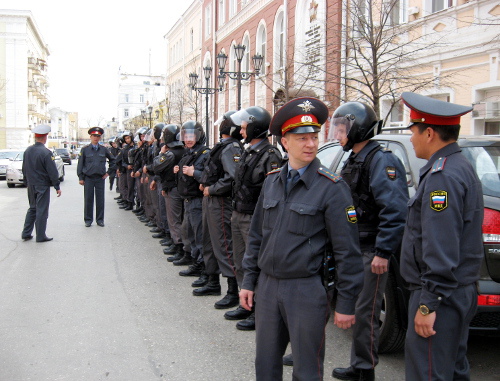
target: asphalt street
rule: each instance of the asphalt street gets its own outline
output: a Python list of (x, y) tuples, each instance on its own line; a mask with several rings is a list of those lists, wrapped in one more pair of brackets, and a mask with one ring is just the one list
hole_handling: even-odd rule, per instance
[[(61, 186), (62, 195), (59, 199), (52, 189), (47, 235), (55, 239), (50, 242), (21, 241), (21, 232), (28, 203), (25, 187), (8, 188), (4, 180), (0, 180), (0, 381), (87, 380), (152, 381), (156, 380), (189, 381), (207, 380), (232, 381), (254, 380), (254, 332), (237, 331), (234, 322), (223, 319), (224, 311), (214, 309), (213, 304), (222, 297), (216, 296), (197, 297), (192, 295), (191, 282), (196, 278), (185, 278), (178, 275), (180, 269), (167, 262), (158, 242), (133, 213), (120, 210), (113, 199), (117, 193), (106, 190), (105, 227), (85, 227), (83, 217), (83, 188), (78, 184), (75, 160), (72, 166), (66, 165), (66, 177)], [(469, 355), (473, 380), (500, 380), (500, 348), (497, 338), (474, 337), (470, 341)], [(325, 369), (325, 380), (330, 380), (333, 367), (348, 365), (351, 333), (334, 327), (331, 320), (327, 327)], [(404, 380), (404, 353), (383, 355), (376, 370), (377, 380)], [(292, 380), (292, 368), (285, 366), (284, 380)], [(223, 294), (227, 288), (223, 282)]]

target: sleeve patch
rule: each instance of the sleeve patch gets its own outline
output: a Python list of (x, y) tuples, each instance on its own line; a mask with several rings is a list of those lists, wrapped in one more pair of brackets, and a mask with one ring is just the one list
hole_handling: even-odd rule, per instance
[(357, 216), (356, 211), (354, 206), (350, 206), (345, 209), (346, 213), (347, 221), (351, 223), (356, 223), (357, 221)]
[(233, 160), (235, 163), (239, 163), (241, 158), (241, 155), (240, 154), (237, 154), (233, 155)]
[(387, 168), (386, 166), (386, 171), (387, 175), (390, 180), (395, 180), (396, 178), (396, 168), (392, 166), (388, 166)]
[(439, 212), (447, 208), (447, 191), (439, 190), (437, 191), (432, 191), (430, 194), (430, 208), (435, 211)]

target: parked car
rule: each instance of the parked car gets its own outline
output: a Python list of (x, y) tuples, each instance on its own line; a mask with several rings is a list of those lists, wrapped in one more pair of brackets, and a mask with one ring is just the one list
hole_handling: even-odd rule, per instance
[[(483, 226), (484, 257), (480, 273), (478, 303), (478, 310), (470, 325), (470, 331), (500, 334), (500, 137), (496, 136), (471, 137), (460, 137), (458, 143), (462, 149), (462, 154), (470, 161), (477, 173), (483, 187), (484, 204), (485, 208)], [(382, 309), (380, 317), (381, 329), (379, 348), (380, 353), (394, 352), (403, 349), (408, 319), (407, 311), (408, 307), (409, 292), (399, 272), (399, 253), (391, 257), (389, 275), (385, 291)], [(427, 162), (416, 157), (410, 140), (411, 134), (380, 134), (374, 138), (400, 158), (405, 167), (410, 196), (414, 195), (418, 186), (419, 170)], [(334, 142), (324, 144), (319, 150), (318, 159), (333, 172), (339, 173), (350, 152), (344, 152), (339, 144)]]
[(55, 148), (54, 150), (55, 154), (60, 156), (64, 164), (65, 163), (66, 163), (70, 165), (72, 164), (69, 150), (65, 148)]
[[(8, 187), (11, 188), (15, 187), (15, 185), (23, 185), (23, 180), (22, 165), (24, 154), (23, 150), (16, 155), (7, 168), (7, 174), (6, 178)], [(63, 162), (60, 156), (56, 155), (54, 159), (58, 172), (60, 182), (64, 181), (65, 171)]]
[(22, 152), (22, 150), (7, 149), (4, 149), (0, 150), (0, 178), (4, 178), (6, 177), (7, 169), (12, 159), (16, 157), (18, 153)]

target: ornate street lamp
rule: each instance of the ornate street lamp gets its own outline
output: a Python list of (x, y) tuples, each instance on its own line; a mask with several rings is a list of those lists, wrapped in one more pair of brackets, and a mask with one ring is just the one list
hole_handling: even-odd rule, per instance
[[(244, 54), (246, 48), (245, 45), (238, 44), (234, 46), (235, 55), (238, 63), (237, 71), (235, 72), (223, 71), (226, 65), (227, 59), (227, 55), (221, 52), (217, 56), (217, 61), (220, 72), (219, 78), (221, 76), (223, 81), (227, 74), (232, 80), (237, 80), (237, 109), (239, 110), (241, 107), (241, 81), (250, 79), (251, 76), (257, 76), (262, 68), (264, 57), (259, 54), (254, 55), (252, 58), (254, 68), (254, 72), (241, 72), (241, 64)], [(220, 79), (219, 84), (220, 86)]]
[[(153, 108), (152, 106), (148, 106), (148, 110), (146, 113), (146, 110), (141, 110), (141, 114), (142, 118), (149, 121), (149, 127), (151, 130), (152, 126), (152, 120), (153, 120), (152, 116)], [(155, 115), (157, 120), (159, 116), (159, 110), (155, 110)], [(150, 116), (147, 116), (148, 115)]]
[(209, 87), (210, 80), (212, 71), (212, 67), (208, 66), (203, 68), (204, 75), (206, 82), (206, 87), (196, 87), (198, 76), (196, 73), (189, 73), (189, 85), (193, 91), (197, 91), (201, 94), (205, 94), (205, 106), (206, 116), (205, 120), (206, 130), (206, 137), (207, 145), (209, 142), (210, 132), (209, 123), (209, 115), (208, 96), (222, 90), (224, 82), (224, 76), (218, 75), (218, 88), (213, 88)]

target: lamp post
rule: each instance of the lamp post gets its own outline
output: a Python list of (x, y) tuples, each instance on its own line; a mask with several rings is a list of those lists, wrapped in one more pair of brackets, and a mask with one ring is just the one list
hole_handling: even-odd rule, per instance
[(227, 74), (232, 80), (237, 80), (237, 110), (240, 110), (241, 106), (241, 81), (250, 79), (250, 77), (258, 75), (262, 67), (263, 62), (264, 58), (261, 54), (255, 54), (252, 58), (254, 68), (254, 72), (241, 72), (241, 64), (244, 54), (246, 47), (247, 46), (239, 44), (234, 46), (235, 54), (238, 63), (238, 67), (236, 72), (224, 71), (225, 66), (227, 61), (227, 55), (221, 52), (217, 56), (217, 61), (220, 72), (220, 77), (221, 75), (224, 79)]
[[(141, 115), (143, 119), (149, 120), (149, 127), (151, 130), (152, 126), (152, 120), (153, 120), (152, 116), (153, 108), (152, 106), (148, 106), (148, 112), (145, 111), (147, 110), (141, 110)], [(159, 110), (157, 110), (155, 111), (156, 119), (158, 119), (159, 115)], [(149, 114), (149, 116), (146, 115)]]
[(206, 128), (206, 139), (209, 144), (209, 115), (208, 96), (214, 94), (218, 91), (222, 90), (224, 82), (224, 76), (220, 75), (218, 77), (218, 88), (213, 88), (209, 87), (210, 80), (212, 71), (212, 67), (208, 66), (203, 68), (204, 75), (206, 82), (206, 87), (195, 87), (199, 76), (195, 73), (189, 73), (189, 85), (193, 91), (197, 91), (201, 94), (205, 94), (205, 104), (206, 116), (205, 120)]

